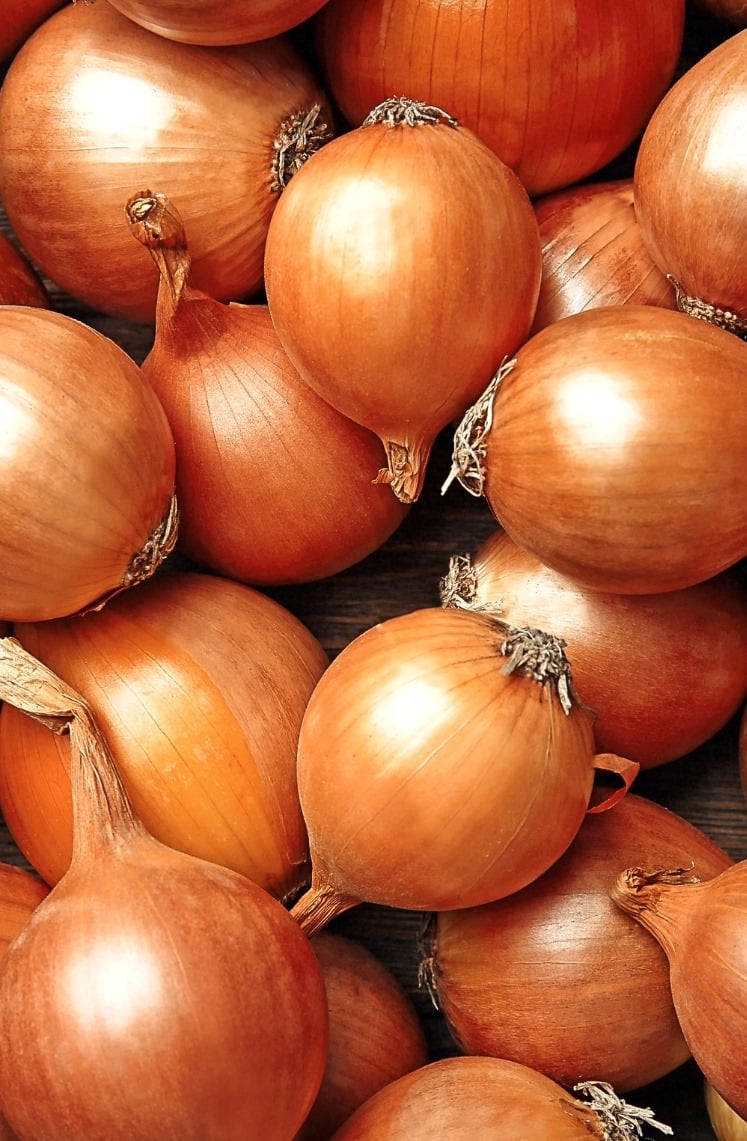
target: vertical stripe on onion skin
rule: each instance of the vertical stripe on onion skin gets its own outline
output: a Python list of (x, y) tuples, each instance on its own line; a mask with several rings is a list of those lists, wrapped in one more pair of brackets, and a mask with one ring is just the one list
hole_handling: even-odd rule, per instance
[(265, 258), (265, 282), (270, 313), (283, 346), (305, 381), (338, 410), (377, 434), (383, 443), (388, 464), (379, 476), (406, 503), (420, 495), (429, 453), (437, 433), (468, 407), (506, 352), (513, 352), (528, 335), (536, 306), (541, 270), (538, 228), (528, 195), (516, 176), (479, 140), (440, 109), (393, 97), (372, 110), (364, 125), (330, 142), (308, 161), (282, 194), (269, 227)]
[(111, 0), (112, 5), (130, 19), (153, 32), (179, 42), (201, 45), (219, 46), (248, 43), (269, 38), (293, 29), (318, 11), (326, 0), (254, 0), (248, 5), (245, 0), (143, 0)]
[(727, 853), (681, 817), (644, 798), (629, 793), (612, 811), (587, 817), (568, 851), (538, 880), (506, 898), (480, 907), (433, 914), (423, 935), (421, 974), (462, 1052), (510, 1059), (535, 1068), (568, 1088), (601, 1073), (620, 1094), (636, 1089), (668, 1074), (690, 1057), (671, 1001), (668, 961), (661, 948), (609, 900), (609, 888), (620, 868), (640, 860), (661, 865), (692, 862), (702, 879), (717, 875), (732, 863)]

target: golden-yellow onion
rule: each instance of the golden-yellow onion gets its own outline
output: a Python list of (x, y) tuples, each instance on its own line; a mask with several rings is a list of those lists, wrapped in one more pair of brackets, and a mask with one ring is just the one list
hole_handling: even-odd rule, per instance
[(175, 448), (167, 418), (154, 392), (133, 360), (114, 341), (76, 320), (46, 308), (0, 305), (0, 620), (44, 621), (103, 604), (110, 596), (150, 576), (174, 546), (178, 518), (175, 496)]
[(0, 232), (0, 304), (12, 304), (48, 308), (50, 301), (45, 286), (29, 261), (5, 233)]
[(747, 1120), (737, 1114), (715, 1089), (710, 1082), (704, 1081), (704, 1093), (706, 1106), (710, 1122), (718, 1141), (747, 1141)]
[[(173, 847), (240, 871), (279, 898), (299, 887), (307, 873), (307, 837), (298, 802), (295, 762), (299, 725), (309, 697), (326, 664), (326, 655), (312, 634), (282, 606), (251, 588), (209, 575), (173, 571), (113, 600), (104, 610), (75, 620), (15, 626), (15, 636), (33, 653), (86, 697), (100, 720), (139, 815), (157, 838)], [(7, 704), (0, 712), (0, 802), (11, 833), (29, 861), (48, 882), (57, 882), (69, 864), (73, 834), (66, 744)]]
[(241, 298), (261, 287), (263, 252), (268, 223), (283, 184), (295, 168), (330, 131), (325, 95), (306, 61), (283, 36), (223, 49), (176, 44), (141, 28), (103, 1), (68, 4), (37, 31), (13, 60), (0, 92), (0, 194), (15, 233), (34, 262), (67, 293), (100, 311), (140, 321), (153, 321), (158, 276), (147, 253), (132, 241), (122, 209), (133, 189), (154, 183), (180, 205), (191, 242), (196, 285), (218, 299)]
[(326, 0), (249, 0), (183, 0), (111, 0), (112, 5), (129, 18), (153, 32), (179, 42), (215, 46), (247, 43), (268, 38), (292, 29), (317, 11)]

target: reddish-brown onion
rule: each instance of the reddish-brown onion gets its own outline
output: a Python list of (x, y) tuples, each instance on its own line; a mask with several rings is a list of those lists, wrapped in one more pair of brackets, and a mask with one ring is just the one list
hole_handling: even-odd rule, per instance
[(265, 263), (265, 283), (271, 315), (282, 344), (305, 381), (338, 410), (376, 433), (385, 445), (388, 467), (379, 475), (404, 502), (414, 501), (420, 494), (429, 453), (436, 434), (470, 404), (506, 353), (513, 352), (527, 336), (535, 310), (541, 270), (537, 224), (527, 193), (513, 173), (471, 133), (438, 109), (392, 98), (373, 110), (363, 126), (338, 138), (314, 155), (283, 193), (269, 227)]
[(637, 137), (671, 81), (682, 44), (685, 6), (683, 0), (637, 1), (611, 6), (604, 0), (451, 0), (330, 0), (315, 19), (317, 51), (330, 89), (349, 122), (359, 124), (370, 108), (394, 91), (442, 106), (468, 126), (517, 173), (533, 196), (571, 184), (605, 165)]
[(50, 300), (45, 286), (29, 261), (5, 233), (0, 232), (0, 304), (8, 304), (47, 308), (50, 307)]
[(49, 309), (0, 305), (0, 620), (43, 621), (102, 604), (112, 595), (148, 577), (174, 546), (177, 525), (174, 443), (166, 417), (156, 395), (133, 360), (115, 342), (78, 321)]
[(737, 570), (730, 570), (689, 588), (650, 595), (609, 594), (583, 587), (550, 568), (512, 541), (505, 531), (497, 529), (473, 556), (455, 556), (441, 585), (444, 605), (489, 607), (511, 624), (549, 629), (564, 640), (577, 694), (595, 713), (594, 734), (597, 751), (621, 754), (648, 768), (686, 755), (710, 738), (738, 711), (747, 696), (747, 587)]
[(539, 199), (534, 205), (539, 227), (543, 265), (542, 280), (532, 332), (537, 332), (548, 324), (577, 312), (610, 304), (644, 304), (676, 308), (674, 287), (655, 265), (644, 243), (634, 212), (632, 178), (572, 187)]
[(329, 1044), (325, 1074), (315, 1103), (295, 1141), (326, 1141), (360, 1105), (384, 1086), (428, 1062), (428, 1048), (424, 1031), (410, 998), (387, 966), (362, 945), (341, 935), (322, 931), (313, 938), (312, 945), (321, 967), (326, 989), (329, 1014)]
[(225, 305), (189, 286), (190, 255), (178, 210), (165, 196), (142, 193), (128, 201), (127, 211), (133, 233), (151, 252), (161, 272), (154, 345), (141, 368), (161, 400), (174, 434), (178, 456), (177, 493), (180, 509), (179, 547), (192, 561), (230, 578), (261, 584), (300, 582), (326, 577), (343, 570), (378, 548), (404, 518), (407, 508), (384, 487), (373, 482), (380, 463), (380, 444), (375, 435), (340, 414), (303, 382), (281, 346), (266, 305)]
[(35, 264), (69, 294), (100, 311), (140, 321), (153, 321), (158, 276), (149, 256), (132, 241), (122, 211), (131, 189), (154, 183), (179, 204), (189, 235), (194, 263), (194, 284), (219, 299), (244, 297), (260, 288), (266, 230), (282, 185), (296, 168), (330, 132), (326, 98), (309, 65), (283, 37), (223, 49), (177, 44), (145, 30), (112, 8), (106, 0), (68, 5), (49, 19), (12, 61), (0, 95), (0, 194), (15, 232)]
[(2, 22), (0, 20), (0, 62), (10, 59), (37, 27), (49, 16), (63, 5), (66, 0), (3, 0)]
[(57, 731), (69, 731), (76, 838), (71, 866), (0, 960), (0, 1110), (20, 1138), (53, 1138), (57, 1141), (124, 1141), (157, 1137), (196, 1141), (204, 1139), (286, 1141), (298, 1130), (316, 1095), (323, 1075), (328, 1023), (323, 979), (312, 949), (280, 903), (240, 874), (171, 849), (153, 839), (134, 814), (103, 736), (86, 702), (9, 639), (0, 644), (0, 695)]
[[(328, 662), (324, 650), (304, 625), (282, 606), (253, 589), (215, 576), (173, 571), (113, 600), (103, 611), (80, 618), (15, 627), (15, 634), (25, 647), (85, 696), (103, 727), (138, 815), (157, 838), (173, 847), (240, 871), (279, 898), (299, 888), (309, 873), (306, 832), (299, 808), (295, 771), (296, 748), (301, 719), (311, 693)], [(72, 834), (68, 760), (62, 743), (9, 705), (0, 711), (0, 800), (9, 829), (29, 861), (49, 883), (57, 881), (69, 864)]]
[(24, 869), (5, 863), (0, 863), (0, 957), (4, 954), (8, 946), (25, 927), (35, 909), (49, 893), (49, 887), (37, 877)]
[(111, 0), (112, 5), (129, 18), (151, 31), (172, 40), (187, 43), (212, 46), (242, 44), (266, 39), (294, 28), (319, 10), (325, 0), (251, 0), (251, 4), (243, 0)]
[(694, 868), (662, 870), (654, 866), (630, 868), (619, 876), (611, 891), (614, 902), (641, 923), (660, 943), (669, 959), (671, 993), (682, 1032), (696, 1062), (706, 1078), (739, 1116), (747, 1117), (747, 1070), (744, 1063), (744, 1044), (747, 1039), (747, 860), (734, 864), (714, 878), (701, 883)]
[(747, 29), (728, 37), (690, 68), (667, 93), (648, 122), (637, 155), (634, 174), (635, 211), (643, 237), (653, 258), (662, 271), (673, 276), (681, 292), (679, 304), (686, 311), (747, 336), (747, 273), (744, 254), (747, 243), (747, 134), (744, 110), (747, 97)]
[(631, 793), (611, 811), (587, 817), (566, 854), (533, 884), (497, 903), (433, 915), (423, 941), (423, 965), (432, 992), (462, 1052), (510, 1059), (533, 1067), (566, 1087), (602, 1075), (620, 1093), (638, 1088), (670, 1072), (690, 1057), (672, 1003), (667, 959), (659, 945), (610, 902), (609, 890), (621, 868), (639, 862), (660, 866), (691, 863), (703, 880), (718, 874), (731, 864), (729, 856), (686, 820), (650, 801)]
[[(312, 865), (311, 885), (292, 910), (309, 935), (347, 908), (363, 901), (414, 910), (441, 910), (476, 905), (516, 891), (543, 873), (566, 849), (579, 829), (590, 802), (595, 769), (613, 769), (629, 784), (639, 767), (620, 758), (593, 757), (591, 713), (574, 700), (567, 662), (557, 640), (542, 632), (517, 630), (475, 611), (424, 609), (384, 621), (355, 638), (331, 664), (315, 688), (302, 721), (298, 753), (299, 794), (309, 834)], [(625, 789), (619, 789), (595, 811), (610, 805)]]
[(456, 431), (452, 473), (474, 494), (484, 494), (496, 518), (516, 542), (550, 567), (587, 586), (611, 593), (650, 594), (683, 588), (712, 577), (747, 556), (747, 352), (737, 337), (681, 313), (650, 306), (624, 305), (588, 310), (554, 323), (533, 336), (502, 369)]
[(718, 1141), (747, 1141), (747, 1119), (739, 1116), (727, 1103), (708, 1081), (704, 1081), (704, 1088), (705, 1103), (710, 1123)]

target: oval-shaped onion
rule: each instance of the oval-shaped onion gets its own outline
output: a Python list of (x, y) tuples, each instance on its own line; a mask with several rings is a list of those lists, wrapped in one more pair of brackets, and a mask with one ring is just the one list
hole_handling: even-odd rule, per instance
[(315, 19), (317, 50), (329, 87), (349, 122), (358, 125), (371, 107), (395, 91), (442, 106), (471, 129), (517, 172), (532, 195), (570, 185), (605, 165), (638, 136), (671, 81), (683, 41), (684, 0), (636, 0), (612, 7), (603, 0), (449, 0), (329, 0)]
[(690, 68), (667, 93), (649, 121), (641, 141), (634, 170), (635, 209), (643, 237), (658, 267), (675, 279), (681, 292), (680, 306), (688, 312), (747, 336), (747, 270), (744, 253), (747, 242), (747, 134), (744, 109), (747, 98), (747, 29), (727, 38)]
[(178, 456), (177, 493), (180, 510), (179, 547), (195, 563), (233, 579), (262, 584), (292, 583), (327, 577), (355, 563), (381, 545), (402, 521), (408, 509), (384, 487), (373, 483), (380, 461), (380, 444), (375, 435), (337, 412), (302, 380), (278, 340), (266, 305), (223, 305), (189, 285), (190, 258), (183, 226), (174, 205), (162, 195), (140, 194), (127, 203), (133, 234), (150, 249), (161, 273), (154, 344), (141, 368), (160, 398), (174, 434)]
[(588, 816), (566, 854), (533, 884), (499, 902), (433, 915), (423, 946), (423, 960), (433, 993), (462, 1052), (505, 1058), (533, 1067), (567, 1088), (601, 1074), (620, 1093), (638, 1088), (672, 1071), (690, 1057), (672, 1003), (667, 959), (659, 945), (611, 903), (609, 889), (621, 868), (638, 862), (658, 867), (691, 864), (703, 880), (718, 874), (732, 863), (728, 855), (684, 819), (649, 800), (630, 794), (610, 812)]
[(5, 61), (11, 58), (35, 29), (55, 11), (62, 6), (65, 0), (4, 0), (2, 18), (0, 22), (0, 61)]
[(223, 49), (176, 44), (145, 30), (112, 8), (106, 0), (69, 4), (44, 24), (13, 60), (0, 92), (0, 193), (15, 233), (34, 262), (67, 293), (100, 311), (139, 321), (153, 321), (158, 276), (147, 253), (131, 240), (122, 207), (134, 188), (155, 183), (179, 205), (190, 236), (196, 285), (219, 299), (244, 297), (262, 284), (264, 241), (283, 181), (329, 132), (325, 95), (307, 63), (284, 37)]
[(704, 1084), (704, 1094), (709, 1120), (718, 1141), (747, 1141), (747, 1119), (739, 1116), (727, 1103), (707, 1080)]
[(468, 412), (455, 437), (453, 473), (475, 494), (483, 493), (497, 519), (514, 540), (548, 566), (589, 587), (612, 593), (653, 593), (684, 588), (711, 577), (747, 556), (747, 350), (736, 337), (704, 322), (659, 307), (624, 305), (589, 310), (554, 323), (533, 336), (498, 373), (479, 403)]
[(102, 604), (109, 597), (149, 576), (173, 547), (176, 533), (175, 450), (169, 425), (158, 399), (131, 358), (113, 341), (72, 318), (47, 309), (0, 305), (0, 619), (41, 622)]
[[(296, 746), (303, 711), (328, 659), (312, 634), (282, 606), (248, 587), (213, 576), (174, 571), (114, 600), (101, 612), (73, 620), (16, 626), (14, 632), (25, 647), (84, 695), (98, 716), (139, 816), (156, 837), (171, 846), (239, 871), (279, 898), (297, 889), (308, 875), (307, 839), (298, 801), (295, 770)], [(48, 882), (56, 882), (69, 864), (73, 836), (66, 744), (8, 705), (0, 710), (0, 799), (8, 827), (29, 861)]]
[(279, 202), (269, 229), (265, 262), (265, 283), (270, 311), (281, 342), (306, 382), (338, 410), (377, 434), (385, 446), (389, 469), (381, 476), (404, 502), (414, 501), (420, 493), (429, 451), (438, 432), (468, 406), (505, 353), (513, 352), (528, 334), (536, 304), (541, 268), (537, 225), (528, 196), (516, 176), (469, 131), (462, 128), (441, 111), (406, 99), (391, 99), (374, 109), (364, 125), (327, 145), (296, 175)]
[(532, 333), (559, 319), (587, 309), (614, 304), (645, 304), (676, 308), (675, 292), (672, 285), (655, 265), (644, 242), (634, 211), (632, 178), (571, 187), (539, 199), (534, 205), (539, 227), (543, 263), (542, 280)]
[(25, 927), (35, 909), (49, 893), (49, 887), (37, 877), (24, 869), (5, 863), (0, 863), (0, 957), (4, 954), (7, 947)]
[(242, 44), (266, 39), (294, 28), (315, 13), (326, 0), (251, 0), (251, 4), (243, 0), (111, 0), (112, 5), (126, 16), (154, 33), (179, 42), (212, 46)]
[(747, 697), (747, 587), (738, 571), (726, 571), (692, 587), (650, 595), (619, 595), (585, 588), (541, 563), (535, 556), (517, 546), (503, 530), (496, 530), (471, 558), (455, 556), (442, 583), (443, 604), (488, 607), (513, 625), (550, 629), (563, 640), (579, 698), (595, 711), (594, 734), (597, 751), (625, 755), (646, 768), (686, 755), (710, 738), (737, 712)]
[(10, 304), (46, 308), (50, 307), (50, 300), (43, 282), (28, 260), (5, 233), (0, 232), (0, 304)]

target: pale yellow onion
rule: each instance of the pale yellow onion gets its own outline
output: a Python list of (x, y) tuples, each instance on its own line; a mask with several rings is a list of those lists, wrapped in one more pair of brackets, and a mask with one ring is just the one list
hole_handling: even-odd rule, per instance
[(710, 1122), (718, 1141), (747, 1141), (747, 1120), (739, 1116), (708, 1081), (704, 1081), (704, 1093), (706, 1106)]

